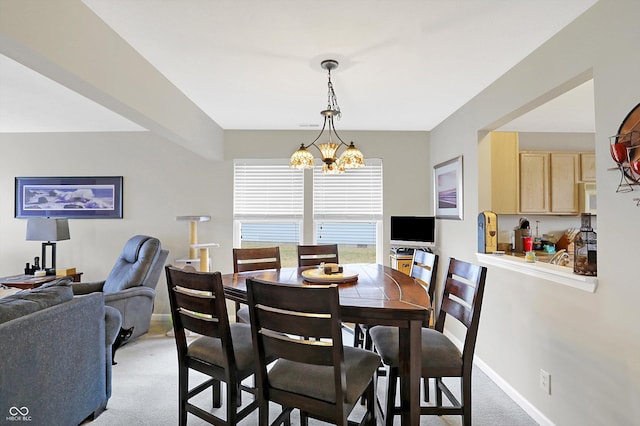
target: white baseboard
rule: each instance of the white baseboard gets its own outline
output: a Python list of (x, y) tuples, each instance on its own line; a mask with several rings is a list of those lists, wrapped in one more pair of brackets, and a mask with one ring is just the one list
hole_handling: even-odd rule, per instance
[[(474, 356), (474, 364), (479, 368), (501, 389), (520, 407), (535, 421), (542, 426), (554, 426), (556, 425), (539, 410), (525, 398), (505, 380), (498, 374), (486, 363), (476, 356)], [(458, 348), (462, 348), (462, 342), (451, 334), (444, 331), (447, 336)]]
[(153, 313), (151, 319), (151, 321), (158, 322), (170, 322), (171, 320), (171, 315), (169, 314), (159, 314)]

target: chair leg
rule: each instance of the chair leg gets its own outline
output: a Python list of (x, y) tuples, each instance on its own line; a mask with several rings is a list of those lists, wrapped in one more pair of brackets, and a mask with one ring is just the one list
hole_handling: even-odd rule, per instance
[(423, 399), (424, 402), (429, 402), (430, 397), (429, 396), (430, 391), (429, 387), (430, 385), (429, 378), (422, 378), (423, 384), (423, 388), (424, 392)]
[(226, 390), (227, 388), (226, 397), (227, 407), (226, 411), (226, 415), (227, 423), (231, 425), (235, 425), (237, 423), (236, 419), (240, 388), (239, 389), (239, 384), (231, 383), (226, 383)]
[(364, 341), (363, 345), (364, 349), (369, 350), (373, 350), (373, 344), (369, 331), (369, 327), (366, 327), (364, 334)]
[(188, 372), (187, 368), (183, 367), (179, 367), (179, 426), (187, 426), (187, 409), (186, 409), (188, 389)]
[(442, 391), (440, 387), (442, 382), (442, 378), (441, 377), (437, 377), (436, 379), (435, 377), (435, 381), (436, 387), (435, 385), (436, 401), (436, 406), (441, 407), (442, 405)]
[(385, 426), (393, 426), (394, 415), (397, 384), (398, 372), (398, 367), (389, 367), (387, 378), (388, 381), (387, 386), (387, 399), (385, 417)]
[(221, 382), (216, 380), (212, 385), (212, 392), (213, 408), (219, 408), (222, 406), (221, 389)]
[(259, 400), (258, 408), (259, 416), (259, 426), (269, 426), (269, 401), (264, 399), (265, 398), (260, 397)]
[(308, 416), (306, 412), (300, 411), (300, 425), (303, 426), (308, 426)]
[(471, 411), (472, 404), (471, 403), (471, 374), (466, 374), (461, 379), (461, 403), (463, 411), (463, 426), (471, 426), (472, 422)]
[(367, 403), (366, 424), (370, 426), (376, 426), (377, 423), (376, 418), (376, 378), (373, 378), (370, 383), (365, 393), (367, 396)]
[(362, 347), (363, 342), (362, 331), (360, 325), (356, 323), (355, 325), (354, 323), (354, 342), (353, 346), (356, 347)]

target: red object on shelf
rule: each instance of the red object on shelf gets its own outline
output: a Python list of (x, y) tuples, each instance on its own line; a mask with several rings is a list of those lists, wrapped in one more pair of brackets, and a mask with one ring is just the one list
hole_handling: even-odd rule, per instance
[(610, 149), (612, 158), (617, 164), (621, 164), (627, 161), (627, 148), (630, 146), (630, 142), (621, 142), (619, 143), (615, 143), (610, 145)]
[(523, 247), (525, 252), (529, 252), (533, 250), (533, 238), (531, 237), (523, 237)]

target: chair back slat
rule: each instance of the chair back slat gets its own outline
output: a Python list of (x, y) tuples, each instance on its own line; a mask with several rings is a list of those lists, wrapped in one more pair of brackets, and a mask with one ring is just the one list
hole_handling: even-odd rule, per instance
[(233, 253), (234, 273), (267, 269), (277, 269), (281, 268), (281, 260), (279, 247), (268, 247), (266, 248), (234, 248)]
[(438, 255), (422, 249), (415, 249), (414, 253), (410, 276), (419, 280), (426, 287), (430, 298), (433, 304), (433, 299), (435, 287), (435, 280), (438, 262)]
[(263, 332), (262, 337), (264, 343), (265, 353), (277, 355), (282, 354), (287, 354), (287, 359), (297, 362), (309, 364), (329, 366), (333, 365), (334, 359), (333, 354), (334, 348), (332, 342), (316, 340), (301, 339), (299, 336), (291, 336), (283, 334), (267, 334)]
[(441, 307), (441, 311), (455, 318), (463, 324), (468, 328), (470, 326), (471, 314), (471, 310), (467, 307), (463, 305), (456, 300), (451, 298), (445, 297), (442, 301)]
[(216, 310), (215, 297), (209, 294), (190, 294), (186, 293), (187, 290), (176, 286), (176, 299), (180, 307), (187, 310), (200, 313), (216, 315), (217, 314)]
[(441, 304), (437, 320), (434, 329), (443, 332), (446, 317), (450, 315), (455, 318), (467, 328), (463, 351), (463, 357), (472, 357), (474, 351), (486, 278), (486, 267), (472, 264), (451, 257), (447, 273), (445, 278)]
[(465, 302), (466, 304), (471, 305), (473, 301), (475, 294), (475, 285), (473, 285), (463, 282), (455, 277), (451, 277), (447, 279), (447, 283), (445, 286), (445, 292), (449, 297), (454, 296), (459, 299)]
[(186, 271), (167, 265), (166, 270), (170, 306), (179, 354), (183, 351), (182, 355), (186, 355), (187, 344), (184, 329), (197, 334), (222, 339), (228, 357), (233, 356), (228, 316), (220, 272), (206, 273), (191, 271)]
[(331, 330), (330, 322), (333, 320), (329, 314), (321, 314), (306, 312), (300, 312), (287, 309), (283, 309), (273, 310), (261, 304), (256, 307), (260, 312), (261, 325), (264, 329), (271, 330), (276, 330), (280, 333), (284, 333), (296, 336), (309, 336), (311, 335), (322, 338), (330, 338), (331, 334), (326, 333)]
[(322, 244), (318, 245), (297, 245), (298, 265), (300, 267), (320, 265), (322, 262), (329, 263), (339, 263), (338, 248), (338, 244)]

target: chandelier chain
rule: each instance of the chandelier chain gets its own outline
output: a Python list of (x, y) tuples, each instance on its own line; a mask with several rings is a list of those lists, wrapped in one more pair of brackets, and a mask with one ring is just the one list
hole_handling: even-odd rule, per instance
[(334, 116), (335, 115), (339, 121), (341, 117), (341, 112), (338, 103), (337, 99), (331, 80), (331, 70), (328, 70), (328, 102), (327, 109), (335, 112)]

